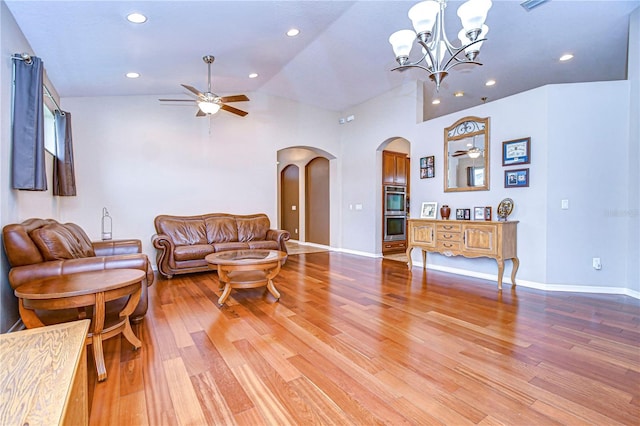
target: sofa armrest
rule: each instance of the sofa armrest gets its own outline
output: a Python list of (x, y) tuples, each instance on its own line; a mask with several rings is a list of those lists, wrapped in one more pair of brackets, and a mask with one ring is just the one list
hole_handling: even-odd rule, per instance
[(152, 238), (152, 244), (157, 250), (156, 260), (159, 273), (170, 279), (173, 275), (172, 271), (175, 266), (174, 255), (175, 245), (172, 239), (167, 234), (155, 234)]
[(290, 240), (290, 235), (289, 231), (281, 230), (269, 229), (266, 235), (266, 239), (269, 240), (277, 241), (279, 246), (279, 250), (287, 253), (286, 241)]
[(96, 256), (111, 256), (125, 254), (129, 254), (142, 253), (142, 245), (140, 240), (136, 239), (123, 239), (119, 240), (91, 241)]

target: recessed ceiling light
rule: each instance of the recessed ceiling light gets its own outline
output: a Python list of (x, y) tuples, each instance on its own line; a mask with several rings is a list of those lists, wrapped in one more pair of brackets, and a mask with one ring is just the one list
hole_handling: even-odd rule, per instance
[(432, 104), (436, 105), (440, 104), (440, 100), (438, 99), (434, 99), (432, 102)]
[(141, 24), (147, 21), (147, 17), (144, 15), (140, 13), (135, 12), (128, 15), (127, 16), (127, 20), (133, 23)]
[(561, 56), (559, 60), (562, 61), (567, 61), (573, 58), (573, 55), (571, 54), (565, 54)]
[(140, 74), (136, 72), (128, 72), (127, 74), (126, 72), (126, 77), (129, 78), (133, 79), (141, 77), (140, 76)]
[(258, 76), (258, 74), (256, 73), (250, 73), (248, 77), (252, 79), (257, 78)]
[(290, 37), (294, 37), (298, 35), (299, 35), (300, 32), (301, 31), (295, 28), (291, 28), (293, 29), (288, 30), (286, 34)]
[(487, 86), (492, 86), (496, 84), (496, 81), (494, 80), (489, 80), (484, 84)]
[(454, 94), (455, 97), (462, 97), (464, 96), (464, 92), (460, 91), (456, 92)]

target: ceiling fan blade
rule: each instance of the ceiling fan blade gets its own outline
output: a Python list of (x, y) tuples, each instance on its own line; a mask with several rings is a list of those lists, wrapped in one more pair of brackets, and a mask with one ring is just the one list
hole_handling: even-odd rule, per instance
[(201, 110), (199, 108), (196, 114), (196, 117), (203, 117), (208, 115)]
[(455, 157), (465, 155), (469, 152), (467, 151), (457, 151), (452, 154), (452, 157)]
[(180, 85), (182, 86), (193, 93), (200, 97), (204, 98), (205, 96), (199, 91), (195, 88), (191, 86), (183, 84)]
[(223, 104), (221, 107), (221, 109), (243, 117), (247, 115), (249, 113), (231, 106)]
[(242, 94), (244, 95), (237, 95), (221, 97), (221, 102), (225, 103), (234, 102), (238, 102), (249, 101), (249, 99), (246, 95)]
[(159, 101), (164, 102), (196, 102), (192, 99), (159, 99)]

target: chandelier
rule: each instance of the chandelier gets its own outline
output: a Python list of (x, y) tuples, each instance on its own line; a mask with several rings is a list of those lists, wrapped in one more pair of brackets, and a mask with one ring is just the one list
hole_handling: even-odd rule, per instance
[[(468, 0), (459, 7), (457, 13), (460, 18), (463, 28), (458, 34), (461, 45), (459, 47), (451, 43), (447, 38), (444, 26), (444, 13), (448, 0), (427, 0), (416, 4), (409, 10), (408, 15), (413, 24), (414, 30), (401, 30), (394, 33), (389, 37), (389, 41), (393, 48), (399, 66), (391, 70), (401, 70), (413, 67), (422, 69), (429, 73), (430, 79), (435, 82), (438, 92), (442, 81), (448, 75), (448, 71), (455, 66), (462, 64), (470, 64), (483, 65), (475, 60), (484, 41), (489, 29), (484, 23), (488, 12), (492, 5), (491, 0)], [(409, 56), (412, 49), (414, 40), (422, 47), (422, 57), (414, 62), (410, 62)]]

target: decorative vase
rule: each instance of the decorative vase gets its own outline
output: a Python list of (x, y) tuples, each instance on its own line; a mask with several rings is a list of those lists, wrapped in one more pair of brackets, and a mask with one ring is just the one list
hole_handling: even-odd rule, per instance
[(440, 209), (441, 218), (448, 221), (451, 211), (448, 205), (442, 205)]

